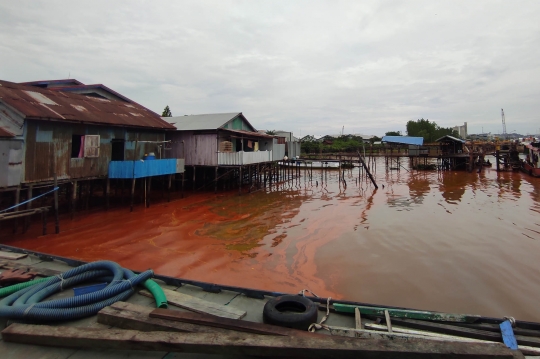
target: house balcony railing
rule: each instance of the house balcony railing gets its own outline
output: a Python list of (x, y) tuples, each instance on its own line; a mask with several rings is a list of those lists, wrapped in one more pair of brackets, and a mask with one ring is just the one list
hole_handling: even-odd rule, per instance
[(272, 151), (262, 151), (248, 152), (241, 151), (237, 152), (218, 152), (218, 165), (244, 165), (257, 163), (268, 162), (272, 161)]

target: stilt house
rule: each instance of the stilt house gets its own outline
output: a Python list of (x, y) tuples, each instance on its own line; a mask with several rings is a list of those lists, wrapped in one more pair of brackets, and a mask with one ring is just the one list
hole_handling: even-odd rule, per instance
[(185, 166), (237, 166), (276, 161), (283, 159), (285, 152), (285, 142), (281, 138), (260, 133), (251, 125), (242, 113), (221, 113), (217, 114), (191, 115), (162, 118), (177, 128), (175, 132), (167, 132), (166, 139), (171, 141), (172, 150), (170, 155), (185, 159)]
[[(84, 85), (76, 80), (57, 80), (18, 84), (0, 80), (0, 188), (26, 188), (41, 184), (52, 184), (55, 174), (59, 184), (109, 178), (131, 178), (174, 173), (178, 172), (176, 157), (172, 163), (165, 164), (157, 161), (147, 168), (135, 171), (136, 163), (147, 154), (154, 152), (158, 158), (166, 158), (167, 152), (161, 150), (165, 141), (165, 132), (176, 129), (157, 114), (102, 85)], [(118, 168), (111, 168), (111, 161), (119, 164)], [(129, 166), (131, 173), (123, 174)]]

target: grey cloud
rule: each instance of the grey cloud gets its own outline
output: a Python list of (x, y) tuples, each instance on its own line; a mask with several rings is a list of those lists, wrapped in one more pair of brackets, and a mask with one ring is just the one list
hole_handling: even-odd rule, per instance
[(392, 1), (114, 1), (75, 2), (71, 1), (5, 1), (0, 1), (0, 49), (2, 53), (1, 79), (18, 82), (71, 76), (87, 83), (103, 83), (157, 112), (169, 105), (174, 115), (219, 112), (242, 111), (257, 128), (292, 130), (304, 134), (338, 133), (344, 125), (345, 132), (381, 135), (390, 130), (403, 130), (408, 119), (428, 118), (445, 127), (468, 122), (470, 132), (501, 131), (500, 108), (505, 108), (507, 127), (523, 133), (540, 131), (538, 102), (540, 70), (538, 57), (540, 3), (533, 1)]

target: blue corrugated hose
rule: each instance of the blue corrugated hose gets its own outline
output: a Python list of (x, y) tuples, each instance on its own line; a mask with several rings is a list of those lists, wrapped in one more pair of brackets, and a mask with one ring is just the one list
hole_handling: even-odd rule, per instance
[[(99, 261), (80, 266), (48, 280), (20, 290), (6, 297), (0, 301), (0, 317), (28, 321), (56, 321), (82, 318), (96, 314), (101, 309), (118, 301), (126, 300), (133, 294), (136, 286), (147, 282), (154, 282), (148, 279), (153, 276), (153, 272), (149, 270), (136, 275), (132, 271), (120, 267), (117, 263), (110, 261)], [(108, 277), (109, 284), (104, 289), (83, 295), (41, 302), (44, 299), (64, 289), (85, 281), (101, 279)], [(166, 308), (166, 299), (164, 304)]]

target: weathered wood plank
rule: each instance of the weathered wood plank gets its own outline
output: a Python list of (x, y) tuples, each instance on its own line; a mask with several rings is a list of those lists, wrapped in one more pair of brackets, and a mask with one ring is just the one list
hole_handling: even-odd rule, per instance
[(22, 268), (20, 269), (30, 270), (30, 271), (38, 274), (39, 276), (46, 277), (54, 276), (63, 272), (54, 270), (33, 266), (19, 262), (10, 260), (4, 260), (0, 259), (0, 268), (15, 269)]
[(395, 332), (389, 333), (386, 326), (366, 323), (365, 326), (366, 329), (355, 329), (333, 326), (328, 326), (331, 335), (369, 339), (383, 339), (407, 341), (413, 339), (436, 340), (442, 341), (459, 342), (494, 343), (492, 344), (504, 345), (501, 343), (496, 343), (474, 339), (465, 338), (435, 333), (425, 333), (418, 331), (397, 328)]
[(337, 312), (350, 313), (354, 313), (354, 308), (359, 308), (361, 314), (368, 315), (385, 316), (384, 310), (388, 310), (389, 314), (391, 317), (416, 319), (438, 321), (461, 322), (466, 322), (471, 323), (476, 321), (481, 317), (478, 315), (455, 314), (436, 312), (411, 310), (374, 307), (359, 306), (337, 303), (333, 303), (333, 307)]
[[(247, 312), (230, 306), (226, 306), (208, 301), (175, 291), (167, 289), (163, 289), (167, 298), (168, 303), (197, 313), (209, 314), (225, 318), (240, 319), (244, 317)], [(139, 294), (149, 297), (153, 296), (146, 290), (141, 290)]]
[(355, 328), (358, 329), (362, 329), (361, 316), (360, 312), (358, 308), (355, 308)]
[(150, 317), (182, 322), (206, 326), (216, 327), (231, 330), (255, 334), (285, 336), (314, 336), (318, 337), (322, 336), (321, 334), (313, 333), (305, 331), (266, 324), (219, 317), (206, 314), (183, 312), (157, 308), (150, 313)]
[[(471, 324), (467, 323), (452, 323), (452, 325), (455, 325), (468, 328), (482, 330), (490, 331), (499, 333), (500, 329), (499, 324), (485, 323), (475, 323)], [(540, 337), (540, 330), (523, 329), (523, 328), (517, 327), (513, 328), (514, 335), (531, 336), (536, 337)]]
[(227, 333), (231, 332), (225, 329), (173, 321), (148, 317), (154, 308), (134, 304), (125, 302), (117, 302), (112, 305), (104, 308), (97, 314), (97, 322), (119, 328), (146, 331), (192, 332)]
[[(452, 325), (411, 319), (396, 318), (392, 319), (393, 324), (411, 328), (458, 336), (491, 341), (502, 342), (502, 336), (500, 332), (498, 333)], [(522, 345), (534, 347), (540, 347), (540, 338), (523, 336), (515, 336), (519, 345)]]
[(384, 310), (386, 325), (388, 332), (390, 333), (394, 332), (392, 330), (392, 326), (390, 317), (389, 312), (388, 310)]
[[(454, 336), (446, 334), (435, 333), (431, 332), (415, 330), (400, 328), (393, 326), (393, 333), (406, 334), (417, 336), (436, 338), (442, 340), (458, 341), (469, 342), (480, 342), (484, 343), (489, 342), (484, 340), (468, 338), (458, 336)], [(378, 324), (366, 323), (365, 328), (369, 330), (373, 330), (383, 332), (389, 331), (388, 330), (387, 326)]]
[(519, 351), (512, 351), (502, 345), (495, 344), (447, 342), (431, 340), (412, 339), (406, 342), (372, 339), (359, 340), (355, 338), (333, 337), (329, 336), (307, 337), (260, 336), (243, 333), (226, 334), (216, 333), (191, 333), (145, 332), (130, 330), (83, 328), (18, 324), (12, 324), (1, 332), (5, 341), (50, 346), (102, 349), (137, 350), (234, 355), (251, 355), (271, 357), (286, 356), (301, 358), (398, 358), (445, 358), (452, 357), (481, 359), (482, 358), (519, 358)]
[(28, 254), (22, 253), (16, 253), (10, 252), (0, 251), (0, 258), (5, 259), (16, 260), (24, 258), (28, 256)]

